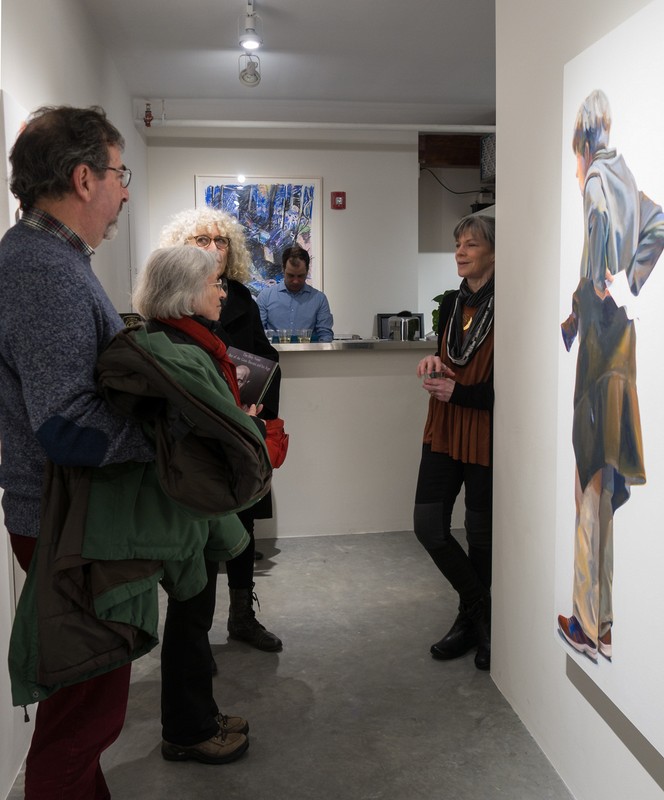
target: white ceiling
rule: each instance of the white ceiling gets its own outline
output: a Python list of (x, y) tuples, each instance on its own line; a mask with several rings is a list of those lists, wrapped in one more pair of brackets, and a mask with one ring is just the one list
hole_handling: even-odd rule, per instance
[(153, 113), (159, 118), (164, 103), (166, 117), (186, 119), (436, 125), (491, 125), (495, 123), (495, 0), (301, 0), (255, 0), (255, 10), (262, 19), (264, 45), (259, 52), (262, 79), (258, 87), (244, 87), (238, 79), (239, 21), (246, 10), (246, 1), (230, 0), (79, 0), (119, 69), (138, 108), (151, 100)]

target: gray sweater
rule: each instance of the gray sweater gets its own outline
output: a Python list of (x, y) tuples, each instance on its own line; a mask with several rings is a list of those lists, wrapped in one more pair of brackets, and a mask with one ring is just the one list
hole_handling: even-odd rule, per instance
[(5, 490), (2, 500), (6, 527), (11, 533), (35, 537), (38, 533), (41, 487), (46, 459), (65, 466), (99, 466), (131, 460), (148, 461), (153, 459), (153, 450), (138, 425), (113, 415), (97, 393), (94, 373), (98, 355), (123, 324), (92, 270), (89, 257), (61, 239), (20, 222), (8, 231), (0, 243), (0, 485)]

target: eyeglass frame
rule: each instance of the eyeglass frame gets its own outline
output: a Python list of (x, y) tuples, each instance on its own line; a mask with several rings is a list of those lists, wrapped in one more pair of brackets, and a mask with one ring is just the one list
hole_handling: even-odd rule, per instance
[(209, 285), (213, 287), (219, 291), (223, 290), (226, 294), (228, 291), (228, 281), (226, 277), (222, 276), (219, 280), (214, 282)]
[[(187, 237), (187, 241), (192, 240), (196, 242), (196, 245), (202, 249), (208, 248), (213, 241), (217, 250), (228, 250), (230, 247), (230, 238), (225, 236), (212, 237), (206, 234), (202, 234), (197, 236), (191, 236)], [(203, 245), (198, 243), (198, 239), (208, 239), (207, 244)]]
[(107, 166), (102, 169), (115, 171), (121, 175), (121, 184), (122, 188), (127, 188), (131, 182), (132, 173), (131, 169), (124, 167), (120, 168), (109, 166)]

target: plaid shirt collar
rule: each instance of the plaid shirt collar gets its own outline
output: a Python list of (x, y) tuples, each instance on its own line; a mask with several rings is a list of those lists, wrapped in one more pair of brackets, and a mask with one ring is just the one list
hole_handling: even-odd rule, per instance
[(21, 221), (29, 227), (55, 236), (69, 244), (77, 250), (88, 257), (94, 254), (95, 250), (91, 247), (69, 227), (48, 213), (38, 208), (33, 207), (23, 213)]

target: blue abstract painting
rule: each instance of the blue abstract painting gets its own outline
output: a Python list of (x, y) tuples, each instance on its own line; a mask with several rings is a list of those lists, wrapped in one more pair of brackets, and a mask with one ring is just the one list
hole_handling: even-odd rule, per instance
[(284, 249), (296, 244), (308, 250), (311, 261), (309, 283), (322, 290), (322, 269), (320, 249), (320, 179), (250, 178), (242, 183), (227, 176), (196, 176), (196, 207), (204, 205), (227, 212), (238, 218), (245, 229), (247, 244), (252, 260), (252, 277), (248, 285), (253, 294), (258, 294), (263, 287), (282, 281), (281, 254)]

